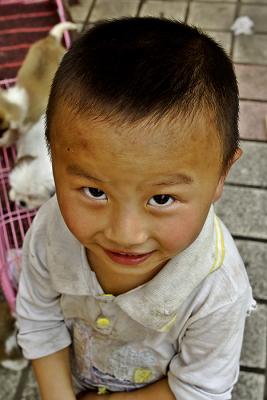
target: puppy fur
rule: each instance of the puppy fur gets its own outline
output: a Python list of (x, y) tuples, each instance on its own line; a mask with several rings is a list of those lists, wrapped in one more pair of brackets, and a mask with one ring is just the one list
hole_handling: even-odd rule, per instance
[(9, 195), (11, 201), (15, 201), (18, 206), (29, 209), (33, 209), (40, 206), (52, 196), (55, 190), (51, 164), (46, 145), (45, 136), (45, 118), (43, 115), (38, 122), (27, 132), (21, 135), (17, 143), (17, 161), (9, 176), (10, 188)]
[(0, 89), (0, 147), (6, 147), (11, 145), (23, 131), (29, 130), (32, 125), (37, 122), (40, 117), (45, 111), (52, 81), (59, 64), (66, 50), (60, 43), (64, 32), (67, 29), (72, 30), (77, 29), (76, 25), (70, 22), (62, 22), (53, 27), (48, 36), (38, 41), (31, 46), (19, 71), (17, 77), (17, 81), (15, 86), (6, 90)]

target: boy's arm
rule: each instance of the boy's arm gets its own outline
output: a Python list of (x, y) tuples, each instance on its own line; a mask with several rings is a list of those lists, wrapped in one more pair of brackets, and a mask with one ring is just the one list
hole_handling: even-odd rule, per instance
[(32, 361), (32, 364), (37, 381), (38, 382), (42, 400), (75, 400), (75, 397), (72, 386), (71, 374), (69, 360), (69, 349), (68, 347), (51, 355), (40, 358)]
[(130, 392), (119, 392), (100, 396), (96, 393), (89, 393), (79, 398), (79, 400), (153, 400), (158, 399), (171, 400), (175, 400), (176, 398), (169, 387), (167, 377), (161, 380), (143, 388)]

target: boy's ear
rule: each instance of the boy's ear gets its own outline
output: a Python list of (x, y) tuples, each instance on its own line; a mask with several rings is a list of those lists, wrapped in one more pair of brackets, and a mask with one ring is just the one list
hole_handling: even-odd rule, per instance
[(213, 198), (213, 202), (215, 202), (220, 199), (220, 198), (222, 194), (225, 181), (230, 169), (235, 162), (241, 157), (243, 153), (242, 149), (238, 148), (235, 153), (228, 166), (227, 169), (220, 178), (218, 184)]

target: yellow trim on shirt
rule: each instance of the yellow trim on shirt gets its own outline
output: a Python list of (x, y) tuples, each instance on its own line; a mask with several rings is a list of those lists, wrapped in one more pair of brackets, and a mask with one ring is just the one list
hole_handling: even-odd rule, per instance
[(220, 268), (223, 263), (225, 255), (225, 247), (224, 240), (221, 223), (219, 219), (215, 216), (214, 222), (215, 222), (216, 237), (215, 252), (215, 258), (212, 266), (210, 270), (210, 273), (219, 268)]
[(172, 326), (173, 326), (176, 321), (177, 316), (175, 315), (174, 315), (167, 324), (166, 324), (158, 331), (163, 332), (168, 332)]

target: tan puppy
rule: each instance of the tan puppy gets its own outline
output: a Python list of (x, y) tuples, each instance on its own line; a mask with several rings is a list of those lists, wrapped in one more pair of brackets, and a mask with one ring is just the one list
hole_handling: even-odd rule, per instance
[(40, 117), (45, 111), (47, 104), (51, 83), (58, 66), (66, 50), (60, 43), (65, 29), (75, 30), (77, 26), (70, 22), (62, 22), (53, 27), (48, 36), (38, 41), (31, 46), (21, 67), (18, 73), (16, 85), (6, 90), (0, 89), (0, 147), (11, 145), (18, 137), (21, 132), (29, 129)]

